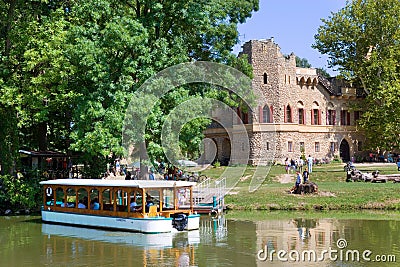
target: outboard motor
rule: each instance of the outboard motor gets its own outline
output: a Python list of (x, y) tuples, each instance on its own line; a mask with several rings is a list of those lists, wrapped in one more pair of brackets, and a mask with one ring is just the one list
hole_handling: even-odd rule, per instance
[(175, 228), (179, 231), (183, 231), (186, 227), (188, 223), (188, 218), (186, 214), (185, 214), (179, 213), (181, 214), (176, 214), (173, 216), (173, 220), (172, 223), (174, 228)]

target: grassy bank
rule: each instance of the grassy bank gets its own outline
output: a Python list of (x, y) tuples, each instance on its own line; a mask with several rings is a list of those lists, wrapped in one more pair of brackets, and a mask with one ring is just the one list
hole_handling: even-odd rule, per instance
[[(287, 192), (293, 186), (295, 178), (295, 174), (291, 174), (291, 183), (281, 183), (278, 178), (285, 173), (283, 166), (272, 166), (271, 170), (260, 188), (254, 192), (249, 192), (248, 187), (250, 183), (250, 179), (242, 179), (232, 191), (226, 196), (225, 201), (228, 209), (235, 210), (358, 210), (362, 209), (385, 210), (400, 210), (400, 183), (373, 183), (357, 182), (349, 183), (345, 182), (346, 174), (343, 170), (343, 164), (330, 164), (314, 167), (314, 172), (310, 175), (310, 179), (318, 184), (319, 190), (319, 194), (295, 195)], [(357, 168), (364, 172), (371, 172), (375, 170), (379, 170), (381, 174), (385, 174), (398, 173), (395, 164), (388, 164), (386, 165), (373, 165), (375, 166), (356, 165)], [(223, 167), (202, 171), (208, 176), (217, 177), (224, 171)], [(243, 177), (254, 174), (255, 167), (248, 167)]]

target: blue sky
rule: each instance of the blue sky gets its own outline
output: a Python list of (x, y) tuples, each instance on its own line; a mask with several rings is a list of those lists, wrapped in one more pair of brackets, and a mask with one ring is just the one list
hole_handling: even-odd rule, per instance
[(314, 43), (314, 37), (319, 26), (322, 25), (321, 18), (328, 18), (332, 12), (336, 12), (345, 6), (347, 0), (260, 0), (259, 11), (254, 13), (245, 23), (238, 26), (240, 43), (239, 45), (235, 46), (234, 51), (236, 54), (241, 50), (241, 46), (244, 42), (255, 39), (268, 39), (273, 36), (275, 41), (280, 47), (282, 53), (287, 54), (293, 52), (298, 56), (302, 58), (307, 58), (313, 67), (322, 67), (328, 70), (333, 75), (338, 74), (332, 70), (327, 68), (327, 56), (321, 54), (310, 46)]

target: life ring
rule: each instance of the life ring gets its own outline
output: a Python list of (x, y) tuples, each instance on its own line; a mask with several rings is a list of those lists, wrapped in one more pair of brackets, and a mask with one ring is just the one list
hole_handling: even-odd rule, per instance
[(51, 187), (47, 187), (49, 188), (46, 188), (46, 195), (49, 197), (53, 195), (53, 191)]
[(211, 210), (210, 215), (213, 217), (217, 217), (218, 215), (218, 211), (216, 209), (212, 209), (214, 210)]

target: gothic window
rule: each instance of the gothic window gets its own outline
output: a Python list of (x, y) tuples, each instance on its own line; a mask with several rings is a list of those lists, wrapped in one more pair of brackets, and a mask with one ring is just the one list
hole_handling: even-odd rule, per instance
[(321, 125), (321, 110), (319, 108), (319, 104), (316, 102), (314, 102), (313, 105), (313, 109), (311, 111), (311, 124), (316, 125)]
[(335, 125), (336, 117), (336, 111), (334, 110), (328, 110), (327, 113), (327, 125)]
[(302, 151), (303, 152), (305, 148), (305, 143), (303, 142), (298, 143), (300, 144), (300, 151)]
[(349, 114), (348, 110), (341, 110), (341, 125), (350, 125), (350, 112)]
[(304, 109), (303, 108), (299, 108), (298, 111), (298, 124), (305, 124), (305, 118)]
[(319, 125), (321, 124), (320, 115), (320, 110), (318, 109), (312, 109), (311, 112), (311, 121), (313, 125)]
[(292, 119), (292, 110), (290, 106), (291, 105), (287, 105), (285, 109), (285, 122), (291, 123), (293, 122)]
[(320, 143), (319, 142), (315, 142), (315, 152), (320, 152)]
[(270, 123), (272, 122), (272, 118), (271, 113), (272, 113), (269, 106), (267, 105), (265, 105), (262, 110), (263, 114), (262, 113), (263, 118), (262, 122), (265, 123)]
[(268, 82), (268, 75), (265, 73), (264, 72), (263, 79), (264, 84), (267, 84)]

